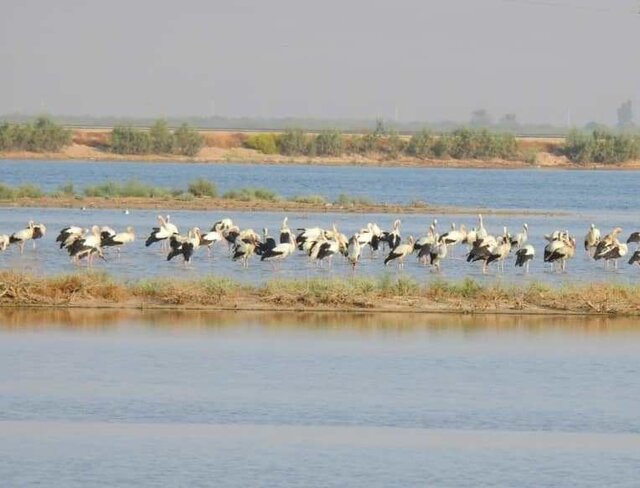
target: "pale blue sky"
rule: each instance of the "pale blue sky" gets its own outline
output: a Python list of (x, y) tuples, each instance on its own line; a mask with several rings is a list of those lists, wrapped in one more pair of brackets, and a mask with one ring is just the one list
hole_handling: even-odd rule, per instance
[(4, 3), (0, 20), (0, 112), (144, 116), (225, 115), (229, 116), (394, 117), (396, 109), (400, 120), (467, 120), (472, 109), (487, 108), (495, 117), (514, 111), (521, 121), (565, 124), (568, 109), (575, 124), (590, 121), (615, 122), (615, 108), (628, 97), (635, 102), (636, 120), (640, 120), (640, 2), (633, 0), (398, 0), (385, 2), (369, 0), (239, 0), (235, 1), (191, 0), (85, 0), (23, 0)]

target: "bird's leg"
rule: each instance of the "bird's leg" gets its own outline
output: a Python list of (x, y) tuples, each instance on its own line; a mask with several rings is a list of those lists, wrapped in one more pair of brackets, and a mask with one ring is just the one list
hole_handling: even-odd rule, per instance
[(23, 254), (24, 250), (24, 241), (23, 241), (19, 243), (20, 250), (20, 254)]

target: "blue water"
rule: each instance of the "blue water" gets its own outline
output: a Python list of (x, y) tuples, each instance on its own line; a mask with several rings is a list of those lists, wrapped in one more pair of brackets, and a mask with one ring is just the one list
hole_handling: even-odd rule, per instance
[[(580, 242), (592, 221), (606, 233), (615, 225), (621, 225), (627, 234), (640, 229), (635, 203), (637, 189), (640, 185), (640, 172), (541, 170), (476, 170), (278, 165), (169, 163), (55, 162), (1, 161), (2, 181), (12, 184), (36, 183), (49, 191), (71, 180), (78, 189), (87, 185), (106, 181), (109, 177), (125, 180), (135, 178), (152, 184), (183, 188), (196, 177), (213, 178), (223, 191), (245, 185), (267, 186), (286, 196), (302, 193), (319, 193), (333, 197), (342, 192), (368, 196), (378, 201), (407, 203), (415, 199), (443, 205), (538, 210), (535, 215), (485, 215), (487, 229), (498, 235), (506, 224), (512, 234), (519, 232), (523, 222), (529, 223), (530, 239), (539, 254), (526, 278), (509, 262), (506, 273), (483, 276), (477, 266), (470, 266), (461, 259), (446, 259), (441, 275), (436, 275), (410, 259), (403, 273), (422, 281), (470, 276), (483, 282), (536, 280), (556, 284), (579, 280), (638, 283), (640, 272), (624, 264), (619, 271), (604, 271), (601, 264), (584, 259), (580, 248), (567, 274), (550, 273), (541, 261), (544, 245), (543, 235), (558, 229), (568, 229)], [(50, 274), (77, 270), (54, 243), (57, 230), (70, 225), (109, 225), (119, 230), (133, 224), (138, 234), (137, 242), (127, 247), (119, 259), (112, 251), (107, 262), (98, 262), (96, 266), (124, 279), (160, 276), (194, 277), (214, 273), (245, 281), (259, 282), (274, 277), (351, 276), (351, 270), (344, 260), (336, 259), (332, 269), (320, 269), (301, 255), (292, 256), (276, 274), (267, 263), (260, 264), (256, 258), (248, 271), (230, 261), (226, 246), (219, 244), (210, 258), (202, 248), (197, 252), (192, 266), (185, 269), (178, 260), (167, 264), (159, 247), (145, 248), (143, 244), (159, 213), (169, 213), (182, 232), (194, 226), (207, 229), (220, 218), (230, 217), (242, 228), (252, 228), (259, 232), (265, 226), (276, 236), (285, 213), (272, 212), (178, 211), (165, 207), (160, 199), (156, 210), (131, 210), (130, 216), (114, 210), (81, 209), (83, 202), (70, 209), (0, 208), (0, 233), (10, 234), (24, 227), (29, 219), (46, 224), (50, 233), (39, 242), (36, 252), (30, 249), (21, 257), (15, 247), (0, 255), (0, 268)], [(338, 225), (339, 230), (349, 236), (371, 222), (377, 222), (382, 229), (389, 229), (396, 215), (355, 214), (289, 212), (291, 228)], [(402, 236), (422, 237), (434, 217), (439, 219), (441, 233), (447, 230), (451, 222), (470, 228), (478, 224), (474, 214), (453, 216), (429, 214), (402, 216)], [(383, 268), (384, 252), (370, 260), (366, 250), (357, 273), (364, 275), (396, 274), (395, 268)], [(457, 257), (461, 258), (466, 250), (457, 248)]]
[(353, 196), (367, 196), (377, 202), (404, 203), (422, 201), (435, 205), (516, 209), (569, 210), (583, 212), (603, 211), (626, 212), (636, 209), (637, 189), (640, 185), (640, 171), (583, 171), (530, 169), (508, 170), (486, 169), (463, 169), (401, 168), (350, 166), (319, 166), (286, 164), (276, 165), (181, 163), (141, 163), (84, 161), (72, 162), (40, 161), (0, 161), (0, 181), (13, 185), (28, 183), (39, 184), (45, 191), (53, 191), (61, 185), (71, 182), (79, 189), (111, 179), (120, 181), (135, 179), (158, 186), (185, 189), (190, 181), (200, 177), (214, 180), (221, 191), (244, 186), (267, 187), (286, 197), (302, 194), (320, 194), (334, 201), (341, 192)]
[(71, 311), (4, 311), (0, 311), (0, 474), (4, 486), (429, 486), (442, 487), (637, 486), (637, 469), (640, 464), (640, 421), (636, 412), (640, 396), (640, 330), (627, 319), (421, 315), (276, 314)]

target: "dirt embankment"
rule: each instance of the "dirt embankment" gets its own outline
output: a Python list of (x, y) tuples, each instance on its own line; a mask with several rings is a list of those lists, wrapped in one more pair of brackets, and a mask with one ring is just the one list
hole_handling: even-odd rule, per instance
[(507, 286), (497, 285), (481, 285), (469, 279), (456, 283), (438, 282), (422, 285), (408, 278), (386, 279), (353, 278), (349, 280), (328, 279), (278, 280), (256, 285), (243, 285), (226, 278), (212, 277), (190, 282), (168, 279), (121, 283), (113, 280), (105, 273), (88, 273), (49, 277), (39, 277), (11, 272), (0, 272), (0, 306), (14, 306), (143, 309), (147, 308), (268, 311), (279, 310), (312, 311), (348, 311), (415, 312), (570, 314), (640, 315), (640, 286), (597, 283), (572, 287), (555, 288), (540, 284)]

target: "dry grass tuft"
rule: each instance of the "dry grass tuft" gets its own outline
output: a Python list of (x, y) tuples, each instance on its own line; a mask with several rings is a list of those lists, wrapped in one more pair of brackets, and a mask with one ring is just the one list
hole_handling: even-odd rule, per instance
[(236, 133), (219, 132), (215, 133), (203, 133), (205, 147), (214, 147), (226, 149), (230, 149), (242, 147), (249, 135), (242, 133)]

